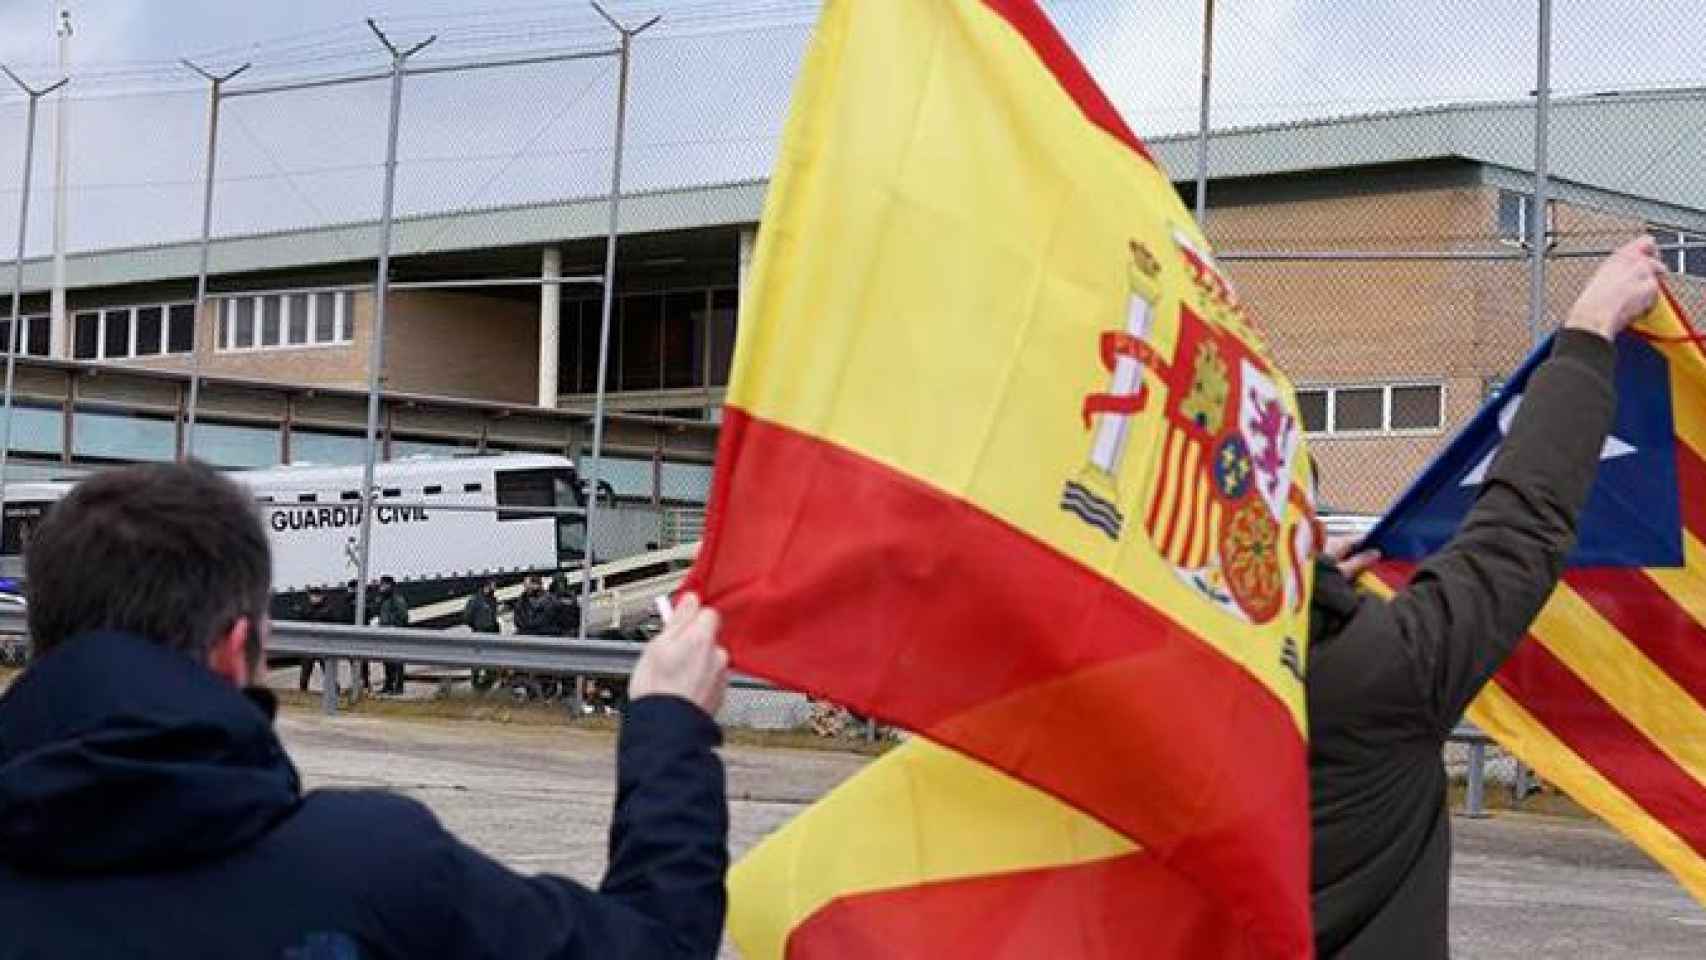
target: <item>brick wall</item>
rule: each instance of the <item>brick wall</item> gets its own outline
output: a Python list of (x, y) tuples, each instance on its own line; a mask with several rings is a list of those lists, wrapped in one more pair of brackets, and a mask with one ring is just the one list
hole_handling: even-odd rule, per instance
[[(524, 403), (535, 399), (537, 375), (537, 308), (529, 303), (468, 293), (425, 291), (402, 291), (392, 294), (387, 320), (385, 387), (392, 390), (471, 399)], [(351, 344), (228, 352), (215, 350), (216, 324), (211, 307), (197, 332), (203, 374), (325, 386), (365, 388), (374, 300), (370, 294), (356, 292), (351, 298)], [(188, 359), (180, 355), (123, 361), (129, 365), (162, 369), (188, 369)]]
[(394, 295), (388, 319), (386, 368), (389, 390), (528, 404), (537, 399), (539, 325), (537, 303), (450, 292), (406, 291)]
[[(1311, 438), (1310, 444), (1322, 467), (1324, 500), (1343, 509), (1376, 512), (1385, 509), (1483, 402), (1489, 381), (1509, 375), (1529, 351), (1529, 267), (1525, 261), (1319, 262), (1230, 261), (1225, 268), (1266, 329), (1281, 367), (1300, 385), (1375, 384), (1414, 380), (1444, 384), (1445, 428), (1425, 435)], [(1209, 231), (1219, 250), (1305, 250), (1486, 249), (1497, 245), (1497, 188), (1469, 185), (1238, 205), (1211, 209)], [(1554, 229), (1564, 238), (1559, 249), (1597, 249), (1630, 237), (1642, 226), (1637, 220), (1558, 203)], [(1551, 320), (1561, 320), (1597, 261), (1567, 258), (1550, 263), (1547, 299)]]

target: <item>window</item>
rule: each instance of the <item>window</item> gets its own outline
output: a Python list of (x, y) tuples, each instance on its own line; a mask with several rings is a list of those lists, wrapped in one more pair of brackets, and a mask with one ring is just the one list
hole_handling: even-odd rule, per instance
[(228, 319), (228, 344), (231, 349), (249, 348), (255, 346), (254, 301), (248, 297), (229, 301), (230, 315)]
[[(23, 315), (19, 319), (20, 334), (16, 345), (20, 356), (48, 356), (51, 331), (51, 318), (46, 315)], [(0, 352), (8, 351), (12, 348), (10, 315), (0, 317)]]
[(218, 297), (219, 348), (226, 352), (258, 349), (282, 349), (349, 344), (353, 339), (353, 325), (350, 321), (350, 293), (346, 291), (309, 291), (298, 293), (276, 293)]
[(135, 312), (134, 320), (136, 335), (134, 356), (149, 356), (161, 353), (164, 347), (164, 325), (165, 307), (139, 307)]
[(738, 295), (734, 288), (713, 291), (711, 312), (708, 318), (707, 386), (725, 386), (728, 382), (735, 344)]
[(291, 296), (284, 298), (287, 325), (286, 342), (293, 343), (309, 343), (309, 324), (310, 302), (306, 295), (301, 296)]
[(277, 465), (280, 461), (280, 431), (274, 427), (258, 427), (197, 421), (193, 434), (193, 449), (188, 451), (190, 455), (220, 467), (263, 467)]
[(168, 352), (176, 354), (193, 352), (195, 342), (195, 304), (172, 304), (167, 309), (169, 322), (166, 340)]
[(261, 347), (276, 347), (280, 345), (283, 331), (281, 327), (283, 301), (289, 298), (283, 297), (267, 297), (259, 300), (262, 313), (261, 328)]
[(1443, 413), (1441, 406), (1443, 392), (1440, 388), (1431, 386), (1394, 386), (1390, 391), (1389, 428), (1393, 430), (1433, 430), (1442, 427)]
[(102, 358), (122, 358), (132, 356), (134, 347), (131, 337), (133, 310), (127, 309), (104, 310), (104, 323), (102, 337), (103, 349)]
[(73, 455), (79, 459), (126, 461), (169, 461), (175, 459), (177, 440), (177, 428), (174, 420), (121, 411), (95, 411), (78, 407), (73, 416)]
[(701, 382), (708, 293), (703, 290), (665, 295), (663, 313), (662, 376), (664, 388), (690, 388)]
[(1669, 269), (1676, 274), (1706, 278), (1706, 235), (1696, 234), (1664, 227), (1653, 227), (1650, 232), (1661, 246), (1661, 257)]
[(33, 405), (15, 402), (12, 413), (11, 452), (18, 453), (59, 455), (63, 447), (64, 414), (59, 408)]
[[(1501, 189), (1498, 196), (1497, 219), (1498, 235), (1502, 242), (1522, 246), (1529, 245), (1529, 221), (1532, 202), (1531, 194)], [(1549, 239), (1554, 234), (1555, 204), (1549, 200), (1546, 211), (1546, 231)]]
[[(193, 343), (193, 304), (181, 303), (115, 307), (79, 312), (73, 319), (73, 358), (80, 360), (118, 360), (172, 353), (188, 353)], [(40, 325), (45, 329), (40, 338), (42, 355), (46, 355), (48, 318), (42, 317)], [(33, 326), (29, 334), (33, 340), (37, 337)]]
[[(565, 471), (547, 469), (502, 470), (496, 475), (497, 491), (497, 502), (500, 507), (551, 508), (556, 506), (556, 478)], [(514, 512), (500, 510), (496, 518), (500, 521), (534, 520), (549, 515), (533, 512)]]
[(1333, 425), (1335, 432), (1376, 431), (1382, 428), (1384, 397), (1384, 391), (1378, 387), (1363, 388), (1341, 388), (1335, 391), (1333, 403)]
[(291, 431), (291, 462), (297, 464), (342, 465), (364, 464), (366, 457), (366, 443), (364, 437), (359, 435), (328, 433), (297, 428)]
[(1320, 389), (1298, 389), (1296, 395), (1297, 402), (1306, 433), (1324, 433), (1327, 428), (1327, 412), (1329, 391)]
[(73, 355), (75, 359), (86, 360), (97, 359), (99, 355), (101, 314), (97, 312), (76, 313), (74, 321), (74, 334)]
[(1315, 435), (1365, 435), (1389, 433), (1436, 432), (1444, 427), (1444, 389), (1442, 384), (1408, 383), (1381, 385), (1356, 385), (1298, 388), (1297, 397), (1306, 432)]
[[(737, 295), (735, 288), (702, 288), (623, 294), (614, 303), (608, 352), (608, 388), (620, 391), (645, 391), (720, 386), (726, 384), (734, 350)], [(564, 301), (559, 344), (559, 383), (562, 394), (590, 394), (596, 388), (602, 305), (598, 299)]]
[(28, 345), (23, 352), (28, 355), (46, 357), (51, 353), (51, 338), (52, 332), (51, 317), (46, 315), (36, 315), (22, 318), (23, 328), (22, 342)]
[(620, 375), (616, 388), (624, 391), (655, 390), (661, 386), (661, 381), (663, 296), (648, 294), (623, 297), (620, 321)]

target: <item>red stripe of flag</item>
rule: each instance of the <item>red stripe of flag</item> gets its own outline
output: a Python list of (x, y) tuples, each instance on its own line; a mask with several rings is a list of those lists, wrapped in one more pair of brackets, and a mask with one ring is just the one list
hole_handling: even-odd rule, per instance
[(1262, 956), (1235, 925), (1225, 923), (1219, 909), (1198, 890), (1143, 852), (1090, 863), (936, 882), (853, 895), (832, 901), (802, 922), (787, 938), (787, 960), (843, 960), (850, 957), (881, 957), (896, 960), (981, 960), (992, 957), (1049, 957), (1069, 955), (1080, 960), (1123, 960), (1130, 957), (1211, 957), (1233, 960)]
[(1628, 640), (1692, 696), (1696, 705), (1706, 709), (1706, 629), (1653, 579), (1639, 569), (1579, 568), (1568, 571), (1563, 579)]
[(1653, 818), (1673, 832), (1696, 853), (1706, 858), (1706, 788), (1666, 754), (1531, 635), (1523, 642), (1494, 680), (1555, 736)]
[(1686, 442), (1679, 437), (1676, 442), (1676, 462), (1678, 474), (1678, 492), (1683, 523), (1689, 532), (1699, 539), (1706, 540), (1706, 461)]
[(724, 633), (737, 668), (908, 727), (1038, 787), (1138, 841), (1176, 871), (1213, 892), (1233, 923), (1268, 939), (1281, 955), (1308, 948), (1307, 797), (1305, 743), (1287, 707), (1252, 675), (1197, 635), (1099, 574), (975, 506), (834, 443), (763, 420), (732, 406), (726, 409), (716, 489), (749, 491), (749, 496), (720, 501), (689, 585), (724, 613)]
[(1190, 560), (1198, 537), (1197, 524), (1198, 506), (1203, 493), (1200, 481), (1200, 451), (1199, 462), (1182, 478), (1190, 497), (1184, 502), (1183, 516), (1185, 524), (1182, 544), (1178, 556), (1180, 566), (1191, 566)]
[(1047, 16), (1034, 0), (984, 0), (990, 10), (1008, 21), (1031, 46), (1041, 62), (1053, 75), (1087, 118), (1151, 163), (1154, 159), (1144, 144), (1132, 131)]

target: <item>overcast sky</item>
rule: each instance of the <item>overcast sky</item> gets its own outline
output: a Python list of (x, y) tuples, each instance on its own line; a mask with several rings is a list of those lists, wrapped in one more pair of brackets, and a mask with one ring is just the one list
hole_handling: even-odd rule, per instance
[[(75, 0), (71, 120), (72, 249), (151, 243), (194, 236), (206, 100), (174, 59), (193, 55), (216, 67), (254, 60), (249, 80), (320, 74), (382, 64), (382, 56), (359, 18), (373, 14), (404, 44), (439, 33), (427, 56), (443, 59), (606, 43), (599, 20), (571, 0), (288, 0)], [(1386, 110), (1446, 101), (1521, 98), (1534, 86), (1534, 0), (1235, 0), (1218, 4), (1214, 117), (1218, 126)], [(630, 183), (636, 189), (731, 180), (762, 176), (768, 167), (814, 7), (808, 0), (611, 0), (615, 11), (631, 20), (662, 12), (666, 20), (636, 51)], [(411, 81), (405, 115), (398, 209), (405, 214), (595, 194), (607, 183), (612, 70), (598, 61)], [(217, 233), (225, 235), (369, 218), (375, 215), (385, 90), (373, 85), (230, 101), (221, 143)], [(1045, 0), (1057, 23), (1140, 135), (1153, 136), (1193, 128), (1196, 121), (1201, 4), (1195, 0)], [(1563, 92), (1706, 83), (1706, 31), (1698, 0), (1555, 0), (1554, 84)], [(0, 58), (39, 83), (54, 76), (53, 0), (0, 0)], [(0, 90), (0, 237), (14, 231), (23, 104), (12, 90)], [(46, 243), (48, 198), (41, 192), (31, 223), (32, 252)], [(37, 189), (45, 192), (52, 154), (44, 143), (37, 155)], [(43, 113), (42, 138), (51, 134), (52, 107)]]

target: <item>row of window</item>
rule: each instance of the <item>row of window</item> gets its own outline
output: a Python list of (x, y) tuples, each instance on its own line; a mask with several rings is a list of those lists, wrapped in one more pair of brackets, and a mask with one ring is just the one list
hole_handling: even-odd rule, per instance
[[(194, 328), (194, 303), (167, 303), (109, 308), (76, 312), (73, 322), (73, 358), (81, 360), (113, 360), (191, 352), (193, 348)], [(44, 329), (44, 346), (48, 317), (32, 318)], [(29, 333), (34, 336), (38, 324), (31, 322)]]
[(351, 309), (351, 294), (347, 291), (322, 291), (313, 291), (218, 297), (216, 301), (219, 324), (218, 349), (223, 352), (343, 345), (353, 341), (354, 320)]
[(1445, 417), (1443, 384), (1407, 383), (1373, 385), (1298, 387), (1296, 395), (1306, 432), (1315, 435), (1374, 435), (1387, 433), (1434, 432), (1443, 429)]
[[(1662, 247), (1661, 257), (1673, 273), (1706, 278), (1706, 235), (1660, 225), (1649, 225), (1649, 231)], [(1500, 239), (1506, 243), (1526, 247), (1529, 243), (1530, 219), (1533, 199), (1530, 194), (1508, 190), (1499, 190), (1497, 209), (1497, 228)], [(1554, 233), (1556, 203), (1548, 202), (1545, 218), (1548, 236)]]

